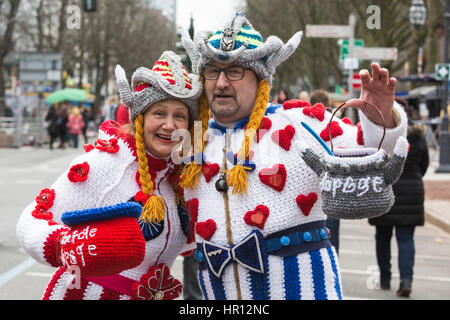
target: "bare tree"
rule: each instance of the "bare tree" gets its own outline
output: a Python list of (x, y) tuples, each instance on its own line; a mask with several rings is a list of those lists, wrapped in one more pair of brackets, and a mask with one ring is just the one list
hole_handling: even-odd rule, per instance
[(5, 66), (4, 64), (4, 60), (7, 54), (13, 50), (13, 35), (16, 24), (16, 19), (20, 4), (22, 0), (8, 0), (9, 7), (9, 11), (6, 17), (6, 28), (0, 39), (0, 116), (4, 115), (6, 106), (4, 98), (5, 96), (5, 91), (4, 70)]

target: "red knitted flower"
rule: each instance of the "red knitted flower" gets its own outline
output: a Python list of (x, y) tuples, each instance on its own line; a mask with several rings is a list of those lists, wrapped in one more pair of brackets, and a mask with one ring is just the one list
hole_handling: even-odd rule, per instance
[(82, 182), (87, 180), (89, 171), (89, 165), (87, 162), (83, 162), (85, 163), (75, 165), (71, 167), (69, 172), (68, 175), (69, 180), (74, 183), (78, 182)]
[(42, 190), (41, 191), (40, 193), (35, 199), (38, 205), (45, 209), (48, 209), (53, 206), (53, 204), (55, 197), (55, 191), (52, 189), (46, 188)]
[(49, 220), (53, 219), (53, 215), (52, 212), (46, 210), (48, 210), (49, 209), (39, 203), (31, 213), (34, 218), (39, 219), (45, 220)]
[(120, 148), (118, 144), (118, 140), (115, 138), (113, 138), (108, 141), (106, 140), (98, 139), (96, 142), (96, 149), (110, 153), (116, 153), (118, 152)]
[(176, 279), (171, 275), (168, 267), (164, 264), (159, 264), (150, 268), (148, 273), (142, 276), (140, 282), (136, 282), (132, 288), (133, 296), (133, 300), (172, 300), (180, 296), (183, 288), (181, 282)]
[(85, 144), (84, 147), (85, 152), (89, 152), (93, 150), (93, 149), (96, 147), (91, 144)]

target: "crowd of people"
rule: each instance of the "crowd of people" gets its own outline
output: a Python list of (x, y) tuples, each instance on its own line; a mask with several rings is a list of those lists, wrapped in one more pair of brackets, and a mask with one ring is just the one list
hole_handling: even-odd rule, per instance
[(49, 147), (52, 151), (54, 147), (54, 143), (59, 141), (57, 148), (61, 149), (65, 149), (67, 144), (69, 144), (76, 149), (79, 145), (79, 136), (82, 135), (85, 144), (88, 144), (88, 137), (87, 132), (88, 124), (92, 117), (89, 110), (84, 106), (78, 107), (71, 104), (62, 102), (49, 107), (45, 118), (49, 140)]
[[(44, 299), (130, 299), (143, 300), (174, 299), (182, 294), (182, 283), (169, 273), (178, 254), (187, 257), (184, 282), (186, 294), (192, 289), (194, 298), (225, 300), (256, 300), (343, 299), (342, 282), (339, 266), (339, 221), (346, 214), (337, 212), (332, 219), (325, 212), (330, 206), (323, 194), (329, 191), (320, 178), (337, 171), (349, 175), (343, 188), (351, 195), (357, 187), (353, 181), (373, 168), (396, 181), (406, 161), (406, 168), (397, 185), (413, 179), (418, 195), (424, 190), (421, 180), (428, 164), (420, 139), (407, 134), (408, 118), (402, 103), (395, 100), (395, 79), (389, 77), (389, 71), (374, 63), (369, 70), (361, 70), (362, 88), (361, 98), (348, 101), (348, 106), (358, 108), (359, 127), (340, 118), (332, 122), (330, 101), (325, 91), (301, 92), (298, 99), (291, 99), (288, 90), (280, 90), (272, 104), (269, 100), (275, 68), (290, 56), (301, 42), (302, 32), (295, 33), (285, 44), (278, 37), (269, 37), (265, 42), (243, 14), (239, 12), (224, 28), (211, 35), (201, 33), (192, 39), (186, 31), (182, 31), (182, 42), (192, 62), (192, 73), (188, 73), (175, 53), (166, 50), (151, 68), (142, 67), (135, 70), (130, 84), (124, 70), (116, 65), (115, 74), (122, 105), (111, 104), (111, 111), (122, 116), (101, 123), (97, 142), (85, 147), (85, 153), (49, 187), (45, 188), (23, 211), (17, 226), (17, 236), (25, 251), (37, 261), (57, 268), (44, 294)], [(406, 225), (381, 220), (394, 214), (402, 200), (394, 200), (391, 185), (374, 177), (372, 196), (382, 191), (392, 210), (370, 222), (377, 225), (377, 256), (381, 272), (382, 289), (389, 289), (390, 273), (390, 248), (388, 244), (394, 225), (399, 243), (401, 278), (398, 296), (410, 296), (414, 257), (413, 226), (423, 224), (423, 197), (416, 196), (415, 218)], [(58, 138), (62, 149), (69, 133), (75, 148), (86, 124), (82, 110), (62, 104), (51, 108), (47, 117), (51, 139), (50, 149)], [(333, 166), (321, 161), (308, 161), (310, 154), (326, 156), (334, 142)], [(379, 210), (379, 201), (365, 203), (367, 213)], [(181, 131), (192, 138), (187, 150), (182, 136), (173, 137)], [(389, 154), (396, 167), (386, 163), (387, 157), (373, 158), (380, 154)], [(359, 206), (355, 201), (346, 201), (349, 211)], [(342, 156), (349, 149), (362, 157)], [(181, 163), (174, 163), (174, 154), (181, 158)], [(407, 158), (407, 137), (411, 149)], [(311, 135), (302, 128), (303, 124), (309, 128)], [(381, 138), (382, 151), (376, 149)], [(401, 190), (394, 185), (394, 194)]]

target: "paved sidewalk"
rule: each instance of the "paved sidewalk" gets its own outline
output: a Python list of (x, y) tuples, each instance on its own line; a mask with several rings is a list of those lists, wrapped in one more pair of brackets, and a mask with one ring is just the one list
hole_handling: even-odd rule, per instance
[(426, 223), (430, 223), (435, 225), (445, 231), (450, 233), (450, 173), (435, 173), (435, 171), (438, 166), (438, 161), (432, 161), (424, 177), (425, 193), (425, 215)]

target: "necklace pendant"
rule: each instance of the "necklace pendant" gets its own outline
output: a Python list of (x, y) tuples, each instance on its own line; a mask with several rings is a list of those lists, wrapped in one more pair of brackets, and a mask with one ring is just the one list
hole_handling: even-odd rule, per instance
[(217, 191), (222, 192), (227, 192), (228, 190), (228, 186), (226, 180), (225, 175), (221, 175), (219, 179), (216, 181), (215, 186)]

